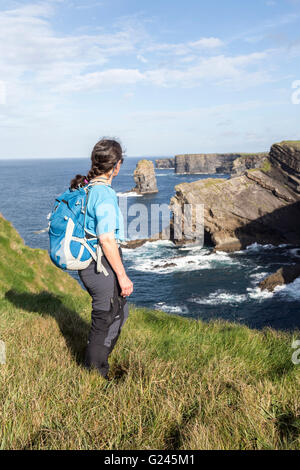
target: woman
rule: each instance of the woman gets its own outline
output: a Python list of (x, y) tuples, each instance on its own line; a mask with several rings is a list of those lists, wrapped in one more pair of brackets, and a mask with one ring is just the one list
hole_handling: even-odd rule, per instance
[(89, 192), (86, 214), (85, 227), (88, 235), (97, 237), (102, 249), (102, 271), (98, 273), (97, 264), (94, 260), (87, 268), (78, 272), (80, 279), (92, 298), (92, 322), (85, 355), (85, 365), (88, 369), (96, 368), (103, 377), (107, 379), (109, 367), (108, 358), (116, 343), (122, 327), (128, 316), (128, 306), (125, 299), (133, 292), (133, 284), (126, 274), (122, 259), (122, 251), (118, 245), (120, 241), (124, 240), (124, 230), (122, 214), (118, 206), (116, 193), (111, 187), (112, 179), (118, 175), (123, 158), (121, 145), (117, 141), (109, 139), (102, 139), (95, 146), (92, 152), (91, 159), (92, 163), (91, 168), (87, 176), (77, 175), (71, 182), (71, 188), (77, 188), (92, 182), (93, 184)]

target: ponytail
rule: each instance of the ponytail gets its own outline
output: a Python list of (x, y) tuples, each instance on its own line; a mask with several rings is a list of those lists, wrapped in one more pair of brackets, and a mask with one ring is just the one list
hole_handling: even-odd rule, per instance
[(87, 177), (79, 174), (78, 174), (71, 180), (70, 187), (72, 189), (76, 189), (85, 185), (89, 182), (88, 181)]
[(98, 176), (102, 175), (107, 173), (114, 168), (119, 161), (123, 162), (123, 151), (120, 143), (115, 140), (107, 139), (101, 139), (94, 147), (91, 157), (92, 164), (90, 170), (86, 176), (81, 175), (77, 174), (71, 181), (70, 186), (71, 189), (76, 189), (85, 185)]

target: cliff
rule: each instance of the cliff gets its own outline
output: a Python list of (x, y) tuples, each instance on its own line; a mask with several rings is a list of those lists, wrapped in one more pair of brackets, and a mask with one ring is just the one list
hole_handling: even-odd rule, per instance
[(255, 242), (265, 244), (270, 243), (277, 245), (284, 243), (300, 245), (300, 224), (299, 175), (300, 152), (298, 143), (289, 142), (273, 145), (270, 152), (270, 159), (264, 162), (263, 167), (246, 171), (244, 175), (225, 180), (207, 179), (189, 183), (180, 184), (175, 187), (176, 195), (170, 200), (174, 211), (179, 210), (186, 203), (204, 203), (204, 218), (206, 241), (213, 244), (217, 250), (231, 251), (241, 249)]
[(155, 173), (153, 162), (149, 160), (143, 160), (139, 161), (134, 172), (134, 180), (136, 184), (135, 188), (133, 190), (140, 194), (149, 194), (158, 192)]
[(285, 141), (273, 145), (270, 152), (270, 160), (273, 168), (272, 173), (275, 179), (276, 179), (293, 190), (296, 194), (300, 194), (300, 141)]
[(175, 159), (173, 158), (166, 158), (162, 159), (157, 159), (155, 160), (155, 164), (156, 168), (161, 169), (171, 169), (175, 168)]
[(234, 160), (231, 171), (232, 176), (239, 176), (246, 172), (248, 170), (263, 167), (268, 164), (268, 160), (269, 154), (267, 153), (257, 153), (259, 154), (251, 155), (244, 155)]
[(256, 160), (266, 155), (265, 153), (246, 154), (236, 153), (230, 153), (226, 154), (195, 154), (175, 155), (175, 172), (179, 174), (212, 174), (217, 173), (222, 174), (231, 173), (234, 169), (234, 163), (237, 159), (241, 159), (247, 157), (247, 162), (248, 168), (252, 168), (256, 164)]
[(0, 364), (0, 390), (1, 450), (98, 450), (159, 449), (168, 451), (183, 449), (299, 449), (299, 439), (296, 434), (298, 418), (297, 410), (299, 385), (295, 368), (291, 361), (292, 334), (268, 329), (262, 332), (240, 325), (219, 320), (207, 323), (130, 305), (130, 314), (111, 358), (111, 380), (108, 384), (94, 372), (89, 373), (81, 365), (90, 325), (91, 302), (89, 296), (74, 279), (51, 264), (47, 252), (26, 247), (17, 233), (7, 221), (0, 217), (0, 309), (1, 339), (6, 347), (6, 364)]

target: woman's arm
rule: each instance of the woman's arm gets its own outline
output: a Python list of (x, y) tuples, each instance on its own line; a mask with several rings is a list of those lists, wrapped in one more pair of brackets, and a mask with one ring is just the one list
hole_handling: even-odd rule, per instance
[(118, 246), (115, 239), (114, 232), (100, 234), (99, 238), (100, 242), (103, 252), (115, 273), (116, 273), (121, 290), (121, 295), (125, 297), (130, 295), (133, 291), (133, 284), (126, 274), (124, 266), (121, 259), (119, 251)]

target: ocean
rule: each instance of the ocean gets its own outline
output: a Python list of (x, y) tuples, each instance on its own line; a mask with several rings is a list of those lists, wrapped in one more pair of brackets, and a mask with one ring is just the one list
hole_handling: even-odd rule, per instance
[[(167, 241), (158, 241), (153, 243), (148, 242), (143, 246), (134, 250), (124, 249), (124, 258), (127, 271), (134, 284), (134, 292), (129, 300), (134, 304), (207, 321), (219, 318), (245, 324), (252, 328), (261, 328), (268, 326), (278, 329), (292, 329), (300, 327), (300, 278), (289, 285), (276, 289), (275, 293), (263, 292), (258, 288), (258, 282), (282, 266), (299, 262), (300, 250), (296, 250), (291, 247), (253, 244), (242, 251), (228, 254), (223, 252), (213, 253), (211, 247), (185, 247), (177, 248)], [(0, 160), (0, 181), (2, 192), (0, 200), (0, 212), (10, 221), (19, 232), (27, 245), (36, 248), (48, 249), (48, 236), (47, 232), (37, 233), (48, 226), (47, 216), (51, 211), (55, 197), (67, 189), (71, 178), (78, 173), (87, 174), (90, 164), (89, 158), (81, 159), (62, 159)], [(215, 175), (176, 175), (173, 170), (156, 169), (158, 193), (141, 197), (131, 194), (127, 198), (128, 207), (141, 202), (149, 208), (151, 204), (168, 204), (174, 193), (174, 186), (182, 182), (189, 182)], [(138, 158), (127, 157), (118, 176), (113, 180), (113, 187), (121, 199), (134, 185), (133, 174)], [(79, 281), (77, 273), (70, 273)], [(228, 179), (229, 175), (216, 175)]]

